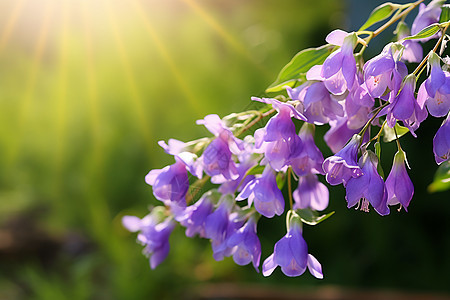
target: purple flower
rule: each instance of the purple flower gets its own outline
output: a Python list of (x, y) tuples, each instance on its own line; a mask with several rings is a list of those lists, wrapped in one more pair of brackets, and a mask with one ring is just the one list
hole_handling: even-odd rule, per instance
[(146, 183), (152, 186), (154, 196), (159, 200), (165, 202), (173, 202), (184, 207), (186, 205), (185, 200), (185, 196), (189, 188), (189, 181), (185, 163), (175, 155), (176, 162), (175, 164), (168, 166), (162, 169), (152, 170), (146, 175), (145, 179)]
[(291, 159), (291, 165), (293, 170), (298, 176), (302, 176), (311, 173), (318, 174), (316, 173), (324, 174), (322, 166), (324, 160), (323, 156), (321, 152), (315, 144), (313, 135), (315, 127), (311, 124), (305, 122), (300, 129), (299, 136), (303, 144), (303, 148), (301, 153), (295, 158)]
[(239, 163), (237, 165), (237, 171), (239, 175), (238, 179), (232, 180), (222, 181), (212, 180), (212, 183), (221, 184), (217, 191), (223, 194), (235, 194), (237, 190), (240, 192), (246, 184), (250, 181), (256, 177), (253, 175), (247, 175), (246, 177), (246, 172), (255, 165), (257, 164), (260, 158), (260, 154), (255, 154), (254, 140), (252, 136), (246, 136), (244, 140), (244, 151), (238, 154)]
[(404, 85), (402, 89), (398, 95), (393, 101), (391, 105), (391, 111), (392, 115), (396, 120), (400, 120), (404, 121), (410, 118), (414, 112), (414, 109), (416, 100), (414, 96), (415, 86), (415, 76), (412, 74), (406, 78)]
[[(423, 56), (423, 50), (421, 46), (417, 41), (411, 40), (402, 40), (401, 43), (404, 47), (401, 59), (408, 62), (413, 63), (413, 62), (418, 63), (422, 60)], [(410, 31), (406, 23), (400, 21), (397, 27), (397, 31), (398, 39), (400, 40), (410, 35)]]
[(445, 161), (449, 160), (450, 156), (450, 115), (449, 115), (438, 130), (433, 140), (433, 151), (435, 156), (435, 160), (438, 165)]
[(341, 105), (335, 97), (330, 94), (326, 87), (326, 83), (318, 81), (320, 82), (308, 82), (294, 89), (288, 87), (286, 88), (288, 95), (291, 99), (300, 101), (303, 105), (304, 109), (303, 113), (308, 120), (309, 123), (314, 123), (320, 125), (327, 123), (331, 120), (335, 119), (339, 116), (343, 116), (344, 112)]
[(135, 232), (140, 231), (137, 238), (139, 243), (145, 246), (144, 251), (143, 249), (144, 254), (150, 257), (150, 265), (152, 269), (155, 269), (167, 256), (170, 250), (169, 237), (176, 224), (173, 220), (173, 218), (167, 218), (161, 221), (161, 212), (154, 208), (154, 211), (142, 219), (134, 216), (125, 216), (122, 218), (122, 222), (125, 228), (131, 232)]
[(176, 220), (182, 225), (186, 228), (186, 236), (192, 237), (197, 234), (202, 237), (206, 237), (205, 228), (205, 223), (207, 218), (213, 211), (213, 203), (210, 201), (213, 196), (211, 190), (203, 195), (196, 203), (187, 207), (180, 213), (175, 215)]
[(348, 117), (344, 117), (329, 122), (330, 128), (324, 135), (324, 139), (328, 146), (332, 151), (334, 153), (336, 153), (344, 147), (347, 142), (353, 135), (358, 133), (360, 129), (352, 129), (348, 127)]
[(314, 256), (308, 253), (308, 247), (301, 233), (300, 221), (290, 221), (290, 228), (285, 236), (276, 243), (275, 245), (273, 254), (268, 257), (264, 262), (262, 268), (264, 276), (270, 276), (277, 266), (280, 266), (283, 273), (290, 277), (300, 276), (304, 273), (307, 267), (313, 276), (319, 279), (323, 278), (321, 265)]
[(369, 119), (371, 110), (374, 104), (374, 100), (368, 92), (366, 85), (362, 84), (351, 90), (348, 94), (346, 98), (345, 105), (345, 111), (348, 119), (347, 124), (347, 128), (357, 130), (363, 127)]
[(406, 211), (413, 196), (414, 191), (414, 187), (412, 182), (409, 177), (405, 167), (405, 154), (401, 149), (395, 154), (392, 168), (390, 173), (386, 181), (386, 186), (388, 193), (388, 205), (394, 205), (399, 204), (404, 207)]
[(242, 191), (236, 198), (237, 201), (247, 199), (249, 207), (253, 203), (256, 210), (262, 215), (268, 218), (272, 218), (275, 214), (280, 216), (284, 211), (285, 204), (283, 196), (277, 185), (275, 172), (271, 168), (270, 166), (266, 166), (265, 170), (261, 176), (254, 179), (247, 184)]
[(443, 71), (440, 65), (440, 58), (435, 53), (431, 53), (430, 56), (429, 61), (431, 65), (431, 72), (429, 78), (420, 86), (418, 94), (418, 101), (425, 104), (430, 114), (435, 117), (442, 117), (447, 115), (450, 109), (450, 73)]
[(326, 159), (323, 164), (323, 168), (326, 173), (326, 179), (329, 184), (333, 185), (337, 185), (341, 183), (346, 185), (350, 178), (355, 178), (361, 176), (363, 173), (357, 163), (357, 155), (360, 142), (361, 136), (355, 134), (352, 138), (347, 145), (334, 155)]
[(219, 205), (217, 209), (206, 217), (205, 224), (205, 236), (210, 239), (213, 252), (214, 259), (218, 261), (223, 259), (225, 257), (233, 254), (234, 249), (227, 246), (227, 240), (237, 229), (241, 227), (243, 222), (238, 214), (232, 212), (234, 205), (234, 200), (232, 195), (224, 195), (219, 201)]
[(231, 131), (226, 127), (220, 118), (216, 115), (212, 114), (213, 115), (207, 115), (203, 120), (197, 120), (197, 124), (203, 125), (212, 133), (217, 137), (206, 147), (206, 148), (198, 161), (205, 173), (213, 177), (213, 180), (235, 180), (239, 175), (235, 163), (232, 158), (232, 154), (238, 154), (243, 148), (242, 143), (239, 139), (235, 138)]
[(241, 265), (246, 265), (252, 262), (255, 269), (259, 272), (258, 268), (260, 263), (261, 251), (261, 245), (258, 237), (256, 233), (257, 226), (257, 222), (255, 217), (250, 217), (250, 219), (239, 229), (231, 235), (227, 241), (228, 247), (235, 247), (233, 258), (236, 264)]
[(360, 202), (361, 210), (368, 212), (368, 208), (369, 202), (380, 215), (385, 215), (389, 214), (389, 209), (387, 205), (387, 196), (388, 196), (384, 181), (377, 171), (378, 157), (372, 152), (368, 151), (359, 159), (359, 164), (364, 174), (356, 178), (350, 178), (346, 186), (346, 199), (348, 203), (348, 208), (352, 207)]
[[(426, 6), (422, 2), (419, 7), (419, 12), (414, 21), (411, 30), (411, 34), (414, 35), (418, 33), (423, 29), (428, 26), (439, 21), (439, 19), (441, 12), (441, 6), (446, 1), (440, 0), (433, 0)], [(422, 41), (426, 41), (436, 36), (426, 38), (420, 40)]]
[(255, 145), (256, 151), (265, 153), (265, 157), (274, 170), (279, 171), (288, 164), (290, 159), (298, 155), (298, 154), (302, 149), (302, 143), (296, 132), (295, 126), (291, 118), (291, 116), (304, 121), (306, 118), (290, 104), (281, 102), (274, 99), (263, 98), (263, 99), (252, 97), (252, 100), (271, 104), (278, 112), (278, 114), (271, 118), (266, 125), (265, 128), (258, 129), (255, 133)]
[(322, 183), (318, 181), (317, 175), (313, 174), (307, 174), (307, 175), (299, 177), (298, 186), (296, 190), (294, 190), (293, 195), (294, 201), (295, 199), (294, 209), (302, 209), (309, 208), (320, 211), (326, 209), (328, 205), (329, 199), (329, 192), (326, 186)]
[(357, 37), (355, 33), (347, 33), (341, 30), (335, 30), (326, 37), (326, 41), (331, 44), (341, 46), (341, 48), (331, 54), (324, 62), (322, 69), (321, 75), (327, 79), (339, 72), (341, 72), (344, 79), (345, 79), (348, 90), (352, 87), (355, 79), (356, 73), (356, 63), (355, 59), (353, 55), (353, 50), (356, 45), (357, 41)]
[(403, 77), (405, 77), (407, 73), (407, 69), (404, 63), (400, 61), (395, 61), (392, 52), (393, 44), (391, 43), (384, 47), (383, 51), (378, 55), (366, 62), (364, 66), (364, 78), (367, 89), (370, 95), (374, 98), (380, 98), (385, 92), (388, 87), (394, 95), (396, 95), (400, 87)]

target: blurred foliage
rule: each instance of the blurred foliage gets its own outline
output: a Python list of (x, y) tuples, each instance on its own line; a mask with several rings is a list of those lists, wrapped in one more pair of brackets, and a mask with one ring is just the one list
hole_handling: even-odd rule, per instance
[[(301, 49), (323, 45), (326, 34), (333, 28), (345, 28), (344, 2), (325, 0), (306, 1), (238, 0), (143, 0), (122, 1), (19, 0), (0, 2), (0, 261), (0, 299), (169, 299), (188, 295), (204, 282), (253, 282), (258, 284), (317, 285), (321, 283), (308, 276), (293, 279), (284, 277), (278, 272), (268, 279), (256, 274), (251, 266), (238, 267), (230, 259), (214, 262), (208, 241), (185, 238), (183, 230), (179, 227), (171, 237), (171, 252), (167, 260), (152, 272), (133, 235), (123, 230), (120, 220), (126, 214), (145, 215), (149, 205), (158, 205), (144, 179), (149, 170), (163, 167), (173, 160), (158, 147), (157, 141), (171, 137), (186, 141), (208, 134), (195, 120), (214, 112), (221, 116), (251, 107), (250, 96), (262, 95), (284, 65)], [(411, 139), (406, 147), (417, 192), (408, 212), (383, 218), (346, 210), (342, 187), (331, 187), (331, 210), (338, 212), (331, 218), (304, 234), (312, 252), (323, 264), (327, 283), (361, 286), (448, 290), (446, 272), (450, 267), (450, 240), (445, 232), (450, 233), (448, 193), (429, 196), (425, 190), (436, 168), (432, 162), (431, 139), (438, 126), (432, 123), (419, 131), (425, 135), (425, 142)], [(268, 233), (263, 237), (263, 259), (273, 251), (273, 245), (284, 233), (284, 219), (262, 220), (258, 230)], [(383, 156), (392, 157), (394, 149), (383, 145)], [(317, 134), (323, 134), (326, 128), (319, 128)], [(387, 160), (384, 170), (391, 169)]]

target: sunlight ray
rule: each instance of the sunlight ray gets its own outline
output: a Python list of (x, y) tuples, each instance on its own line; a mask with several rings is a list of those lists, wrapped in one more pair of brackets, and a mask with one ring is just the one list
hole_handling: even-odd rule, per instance
[(24, 4), (24, 0), (18, 0), (15, 5), (13, 10), (9, 17), (3, 30), (0, 36), (0, 53), (2, 52), (8, 41), (12, 33), (18, 19), (20, 15), (22, 8)]
[(42, 18), (42, 22), (37, 38), (28, 76), (25, 82), (23, 97), (19, 108), (17, 122), (17, 139), (13, 140), (9, 149), (8, 160), (11, 163), (15, 163), (20, 150), (21, 145), (27, 137), (25, 130), (30, 117), (30, 113), (39, 72), (41, 67), (43, 54), (47, 45), (47, 41), (51, 20), (53, 16), (53, 6), (46, 1), (44, 7), (44, 12)]
[(138, 1), (132, 0), (133, 7), (138, 14), (140, 18), (144, 23), (145, 29), (151, 39), (155, 45), (160, 55), (168, 66), (181, 90), (184, 95), (196, 113), (198, 117), (203, 116), (202, 111), (198, 101), (196, 100), (197, 98), (180, 72), (177, 66), (174, 61), (171, 57), (168, 50), (165, 46), (163, 42), (158, 35), (154, 28), (150, 22), (149, 17), (145, 14), (144, 10)]
[(268, 78), (271, 78), (272, 76), (264, 66), (256, 62), (251, 54), (248, 50), (244, 47), (229, 33), (225, 29), (222, 25), (217, 22), (214, 18), (209, 15), (207, 11), (203, 8), (194, 0), (181, 0), (184, 2), (201, 18), (212, 28), (238, 53), (244, 57), (252, 63), (257, 68)]
[(122, 66), (132, 102), (136, 113), (138, 123), (147, 147), (147, 149), (151, 149), (153, 146), (152, 134), (150, 130), (150, 124), (146, 121), (149, 117), (146, 113), (143, 103), (143, 99), (138, 87), (130, 62), (128, 54), (121, 36), (117, 22), (117, 18), (109, 2), (107, 1), (103, 1), (106, 8), (109, 21), (112, 28), (115, 43), (117, 47), (120, 62)]
[[(94, 64), (93, 43), (93, 39), (91, 29), (91, 17), (86, 2), (81, 4), (83, 39), (85, 50), (84, 56), (85, 58), (86, 81), (87, 87), (87, 105), (89, 109), (89, 115), (92, 131), (92, 149), (91, 154), (87, 158), (86, 164), (88, 167), (87, 176), (90, 176), (90, 182), (96, 182), (96, 186), (90, 189), (91, 192), (86, 199), (86, 205), (89, 209), (90, 221), (94, 234), (105, 243), (109, 242), (105, 235), (105, 230), (109, 229), (110, 219), (110, 209), (102, 191), (105, 183), (102, 174), (103, 157), (101, 153), (103, 141), (100, 131), (101, 118), (99, 111), (99, 97), (97, 85), (98, 85), (97, 76)], [(98, 212), (102, 212), (99, 216)]]
[[(56, 94), (55, 98), (56, 106), (55, 127), (56, 131), (55, 146), (56, 153), (54, 161), (57, 175), (60, 172), (64, 162), (65, 146), (67, 138), (66, 134), (67, 128), (67, 95), (68, 73), (68, 38), (69, 34), (68, 29), (68, 25), (70, 21), (69, 7), (66, 0), (60, 0), (62, 5), (61, 22), (60, 33), (58, 37), (59, 39), (59, 56), (57, 76), (58, 80), (56, 87)], [(60, 179), (60, 176), (56, 177)]]
[(89, 110), (89, 115), (92, 131), (92, 164), (90, 165), (100, 166), (102, 161), (101, 151), (102, 138), (100, 132), (100, 125), (101, 123), (99, 111), (99, 100), (96, 75), (94, 64), (93, 49), (93, 39), (91, 29), (92, 25), (90, 21), (91, 15), (90, 16), (86, 2), (82, 2), (81, 8), (82, 12), (82, 26), (85, 50), (85, 61), (86, 79), (88, 96), (87, 99), (87, 103)]

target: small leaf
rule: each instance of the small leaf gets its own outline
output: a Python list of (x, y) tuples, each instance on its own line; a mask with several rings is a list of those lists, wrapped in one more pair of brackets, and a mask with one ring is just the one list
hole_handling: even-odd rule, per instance
[(282, 190), (285, 184), (286, 180), (285, 180), (286, 178), (285, 173), (280, 172), (280, 174), (279, 172), (276, 178), (276, 182), (279, 189)]
[(440, 191), (444, 191), (450, 189), (450, 161), (445, 161), (440, 165), (435, 174), (433, 182), (428, 186), (428, 190), (431, 194), (432, 193)]
[(442, 8), (439, 20), (439, 23), (442, 23), (450, 21), (450, 4), (446, 4), (441, 7), (441, 10)]
[(266, 92), (277, 92), (283, 90), (283, 87), (287, 85), (292, 87), (294, 83), (300, 79), (302, 81), (306, 80), (305, 74), (312, 66), (322, 64), (325, 60), (331, 53), (335, 47), (334, 45), (326, 45), (316, 48), (309, 48), (301, 51), (295, 55), (292, 59), (280, 72), (277, 78), (266, 90)]
[(416, 39), (420, 39), (427, 38), (432, 36), (438, 32), (440, 28), (440, 25), (436, 23), (434, 23), (423, 29), (418, 33), (412, 36), (410, 36), (403, 39), (405, 40)]
[(253, 175), (262, 174), (265, 168), (265, 166), (257, 165), (254, 166), (247, 171), (245, 175), (247, 176), (249, 175)]
[(359, 30), (364, 30), (372, 25), (385, 19), (392, 15), (392, 14), (398, 7), (398, 5), (391, 3), (385, 3), (375, 8), (371, 13), (368, 19), (364, 24)]
[(380, 161), (381, 163), (381, 144), (378, 142), (376, 142), (374, 146), (375, 147), (375, 151), (376, 155), (378, 158), (377, 170), (379, 174), (383, 179), (384, 177), (384, 171), (382, 167)]
[(400, 125), (399, 126), (396, 122), (395, 129), (395, 131), (394, 130), (394, 129), (389, 127), (390, 126), (384, 126), (383, 133), (383, 141), (386, 143), (396, 140), (396, 136), (395, 132), (396, 130), (397, 133), (397, 135), (399, 138), (405, 134), (409, 132), (408, 128)]
[(310, 225), (316, 225), (330, 217), (330, 216), (334, 214), (334, 211), (331, 212), (327, 214), (319, 215), (317, 211), (309, 209), (298, 209), (297, 211), (296, 209), (297, 216), (298, 215), (303, 223)]

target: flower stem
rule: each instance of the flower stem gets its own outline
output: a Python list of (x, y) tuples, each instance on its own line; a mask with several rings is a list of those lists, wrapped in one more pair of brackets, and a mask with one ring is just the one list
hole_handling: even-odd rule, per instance
[[(375, 109), (375, 113), (374, 114), (365, 125), (361, 131), (357, 134), (359, 135), (362, 137), (363, 137), (367, 129), (370, 125), (372, 122), (383, 108), (390, 104), (389, 102), (385, 102), (385, 103)], [(363, 139), (361, 138), (360, 146), (361, 146)]]
[(252, 127), (258, 122), (265, 117), (270, 115), (276, 111), (277, 110), (273, 108), (268, 111), (264, 113), (262, 113), (260, 112), (256, 118), (243, 128), (240, 132), (236, 134), (236, 138), (237, 137), (241, 135), (246, 131)]
[(292, 174), (292, 169), (290, 166), (287, 171), (288, 190), (288, 193), (290, 205), (290, 209), (293, 210), (293, 205), (292, 188), (291, 180)]
[(375, 31), (374, 32), (372, 36), (372, 38), (377, 36), (378, 35), (390, 26), (400, 19), (408, 14), (416, 7), (425, 0), (420, 0), (410, 4), (410, 5), (407, 9), (400, 13), (400, 10), (386, 23)]
[(186, 196), (186, 204), (190, 204), (193, 200), (196, 195), (201, 191), (201, 189), (205, 184), (211, 177), (208, 175), (200, 179), (199, 179), (193, 183), (190, 187), (192, 190), (192, 192), (187, 193)]

